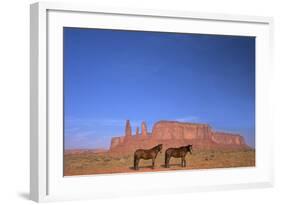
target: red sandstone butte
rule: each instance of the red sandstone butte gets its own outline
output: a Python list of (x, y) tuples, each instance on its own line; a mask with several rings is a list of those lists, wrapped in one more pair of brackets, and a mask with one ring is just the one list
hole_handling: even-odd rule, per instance
[(183, 122), (171, 121), (160, 121), (154, 124), (152, 131), (152, 133), (149, 133), (145, 122), (142, 122), (141, 129), (141, 135), (139, 135), (139, 131), (137, 128), (136, 134), (132, 136), (130, 121), (126, 120), (125, 136), (115, 137), (112, 138), (111, 143), (110, 152), (116, 152), (125, 153), (134, 151), (135, 149), (144, 148), (150, 148), (160, 143), (164, 144), (164, 149), (168, 147), (172, 147), (181, 146), (188, 144), (192, 144), (196, 147), (201, 148), (249, 148), (246, 144), (243, 137), (238, 134), (219, 132), (214, 131), (208, 124), (203, 124)]

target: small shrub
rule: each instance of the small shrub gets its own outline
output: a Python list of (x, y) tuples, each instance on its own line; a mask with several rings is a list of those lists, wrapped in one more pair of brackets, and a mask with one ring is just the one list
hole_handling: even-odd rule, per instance
[(111, 158), (107, 157), (105, 157), (104, 160), (106, 162), (111, 161)]

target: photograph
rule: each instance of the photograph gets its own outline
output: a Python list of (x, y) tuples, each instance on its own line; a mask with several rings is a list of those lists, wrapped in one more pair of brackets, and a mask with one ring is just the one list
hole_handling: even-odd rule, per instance
[(150, 31), (105, 29), (93, 28), (63, 27), (63, 172), (63, 176), (71, 176), (105, 174), (156, 172), (163, 171), (168, 172), (208, 169), (220, 169), (248, 167), (256, 167), (256, 138), (255, 134), (256, 82), (256, 40), (255, 36), (243, 36)]

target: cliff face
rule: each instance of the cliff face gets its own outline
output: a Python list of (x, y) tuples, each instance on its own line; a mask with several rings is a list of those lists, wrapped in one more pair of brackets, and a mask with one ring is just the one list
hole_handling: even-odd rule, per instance
[(237, 134), (228, 133), (220, 132), (213, 131), (211, 127), (207, 124), (187, 123), (183, 122), (169, 121), (160, 121), (154, 124), (152, 131), (152, 133), (147, 132), (146, 124), (143, 121), (141, 128), (142, 128), (140, 136), (137, 129), (136, 135), (132, 135), (131, 132), (127, 132), (130, 127), (128, 128), (129, 121), (126, 121), (126, 127), (125, 136), (117, 137), (112, 137), (110, 151), (123, 152), (131, 152), (136, 149), (143, 148), (149, 148), (161, 143), (164, 145), (164, 148), (170, 147), (181, 146), (188, 144), (192, 144), (196, 147), (202, 148), (221, 147), (235, 147), (239, 148), (248, 147), (245, 143), (244, 139), (241, 135)]
[(167, 121), (162, 121), (158, 122), (154, 125), (152, 135), (153, 139), (165, 140), (169, 140), (174, 139), (174, 140), (183, 139), (208, 139), (211, 135), (211, 129), (208, 125), (204, 124), (183, 123), (179, 122)]
[(244, 139), (241, 135), (228, 133), (218, 132), (212, 132), (212, 134), (211, 139), (215, 142), (219, 144), (225, 144), (232, 145), (230, 144), (239, 145), (246, 145)]

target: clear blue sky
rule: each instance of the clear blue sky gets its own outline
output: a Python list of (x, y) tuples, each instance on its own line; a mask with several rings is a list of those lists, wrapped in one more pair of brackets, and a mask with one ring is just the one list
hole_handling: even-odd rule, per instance
[(126, 119), (131, 120), (133, 131), (144, 119), (147, 123), (150, 132), (154, 123), (159, 120), (175, 120), (210, 124), (215, 130), (239, 133), (244, 136), (248, 145), (255, 146), (255, 37), (249, 37), (189, 34), (150, 32), (68, 28), (64, 28), (64, 96), (65, 148), (108, 148), (111, 137), (123, 135)]

